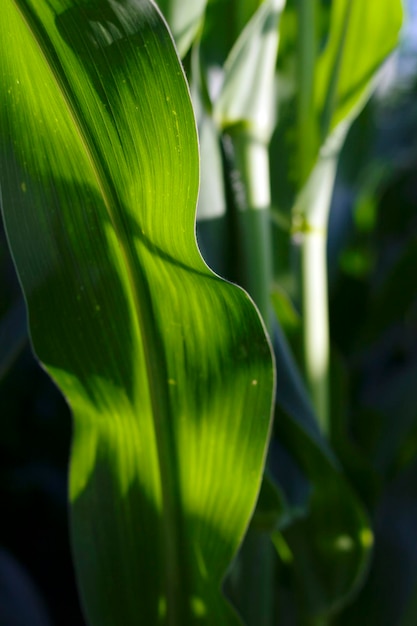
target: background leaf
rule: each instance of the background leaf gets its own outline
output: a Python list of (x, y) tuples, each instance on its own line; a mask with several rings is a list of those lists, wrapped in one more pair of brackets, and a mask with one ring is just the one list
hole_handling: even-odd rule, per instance
[(315, 164), (321, 147), (341, 122), (345, 124), (352, 121), (366, 101), (375, 83), (375, 75), (381, 64), (397, 44), (402, 21), (402, 3), (398, 1), (369, 2), (363, 3), (356, 0), (335, 0), (330, 3), (319, 1), (298, 4), (293, 0), (288, 0), (282, 18), (282, 38), (280, 47), (278, 92), (281, 104), (276, 150), (284, 149), (284, 154), (278, 156), (279, 162), (286, 164), (296, 192), (300, 190), (306, 182)]
[(174, 37), (181, 58), (186, 54), (192, 42), (197, 34), (203, 20), (207, 2), (207, 0), (158, 0), (158, 4), (168, 23)]
[(221, 90), (214, 107), (214, 115), (220, 126), (225, 127), (235, 124), (242, 124), (248, 127), (261, 140), (269, 139), (274, 120), (273, 110), (274, 106), (274, 74), (278, 49), (278, 27), (279, 19), (283, 6), (283, 0), (265, 0), (255, 13), (241, 33), (225, 63), (224, 68), (225, 72)]
[(375, 75), (382, 62), (392, 51), (396, 45), (403, 18), (402, 3), (397, 1), (369, 2), (365, 3), (354, 0), (338, 0), (331, 3), (329, 26), (329, 38), (324, 44), (323, 52), (319, 54), (315, 76), (314, 95), (316, 109), (321, 119), (322, 138), (342, 121), (351, 116), (369, 95)]

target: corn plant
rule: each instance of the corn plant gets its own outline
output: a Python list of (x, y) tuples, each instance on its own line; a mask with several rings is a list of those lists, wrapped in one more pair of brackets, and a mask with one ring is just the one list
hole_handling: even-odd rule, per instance
[[(28, 309), (30, 341), (36, 356), (63, 393), (73, 414), (73, 438), (69, 474), (71, 537), (78, 586), (87, 623), (92, 626), (285, 623), (279, 600), (283, 577), (289, 574), (297, 623), (326, 624), (338, 617), (366, 578), (373, 534), (367, 512), (333, 450), (327, 293), (326, 228), (338, 158), (349, 127), (369, 96), (378, 67), (396, 45), (401, 21), (400, 0), (311, 2), (274, 0), (219, 1), (151, 0), (3, 0), (0, 28), (0, 163), (1, 203), (6, 233)], [(295, 491), (275, 465), (284, 454), (287, 470), (298, 472)], [(290, 317), (298, 332), (292, 348), (284, 331)]]

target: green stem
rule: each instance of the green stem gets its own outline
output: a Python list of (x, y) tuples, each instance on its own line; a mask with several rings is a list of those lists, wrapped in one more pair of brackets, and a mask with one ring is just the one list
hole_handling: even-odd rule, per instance
[(247, 132), (243, 131), (235, 133), (232, 137), (234, 152), (234, 163), (238, 176), (235, 181), (235, 196), (237, 207), (237, 222), (243, 270), (242, 275), (242, 283), (254, 300), (269, 331), (271, 330), (272, 319), (270, 299), (270, 292), (272, 281), (272, 252), (271, 247), (269, 155), (266, 143), (256, 139)]
[(329, 434), (329, 335), (326, 244), (327, 240), (327, 224), (336, 170), (338, 152), (333, 150), (322, 153), (317, 164), (299, 198), (294, 211), (293, 240), (300, 253), (300, 293), (302, 308), (304, 360), (305, 373), (313, 404), (322, 430), (325, 434)]
[(302, 293), (304, 333), (304, 360), (306, 374), (314, 406), (323, 432), (327, 433), (329, 426), (329, 389), (328, 376), (329, 360), (328, 299), (326, 262), (326, 231), (322, 230), (312, 230), (304, 233), (301, 248)]

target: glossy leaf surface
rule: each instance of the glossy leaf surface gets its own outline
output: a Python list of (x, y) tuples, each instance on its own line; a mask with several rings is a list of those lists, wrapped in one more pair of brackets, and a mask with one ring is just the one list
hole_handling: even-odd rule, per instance
[(154, 4), (147, 0), (77, 2), (72, 0), (4, 0), (0, 32), (0, 150), (2, 206), (11, 248), (28, 304), (31, 338), (37, 355), (63, 391), (74, 413), (74, 435), (70, 474), (72, 537), (79, 585), (89, 623), (94, 626), (146, 624), (233, 623), (237, 620), (222, 598), (218, 587), (245, 531), (259, 488), (269, 427), (273, 377), (271, 354), (260, 319), (248, 297), (239, 289), (218, 279), (203, 262), (195, 244), (194, 226), (198, 181), (198, 156), (195, 124), (188, 91), (172, 41)]

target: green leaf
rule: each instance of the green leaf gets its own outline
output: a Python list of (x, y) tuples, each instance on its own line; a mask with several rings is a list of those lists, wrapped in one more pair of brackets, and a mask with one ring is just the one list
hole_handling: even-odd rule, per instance
[[(198, 128), (201, 164), (200, 183), (197, 214), (197, 221), (207, 221), (224, 216), (226, 212), (226, 197), (223, 168), (220, 133), (210, 111), (211, 105), (204, 76), (201, 71), (200, 54), (200, 45), (195, 45), (192, 52), (191, 61), (191, 71), (192, 79), (190, 85), (191, 95)], [(224, 245), (215, 247), (226, 249)]]
[(277, 380), (277, 410), (274, 433), (287, 455), (294, 461), (297, 472), (292, 471), (284, 457), (281, 461), (282, 467), (278, 475), (280, 486), (285, 495), (286, 512), (293, 512), (288, 524), (283, 523), (271, 535), (280, 560), (286, 564), (292, 574), (300, 619), (328, 615), (344, 606), (362, 584), (368, 570), (372, 543), (372, 533), (367, 515), (361, 502), (351, 486), (327, 440), (321, 434), (301, 380), (283, 335), (278, 332), (276, 348), (277, 371), (281, 373)]
[(247, 23), (264, 0), (209, 0), (207, 6), (204, 22), (204, 26), (202, 34), (203, 54), (205, 63), (209, 66), (214, 65), (218, 67), (223, 66), (229, 52)]
[(357, 0), (338, 0), (333, 2), (330, 14), (329, 36), (324, 49), (318, 59), (315, 76), (314, 91), (315, 108), (321, 119), (322, 139), (342, 121), (357, 113), (369, 95), (373, 79), (381, 64), (397, 45), (399, 33), (402, 23), (402, 2), (398, 0), (383, 0), (379, 2), (361, 2)]
[(274, 103), (274, 77), (278, 46), (278, 24), (284, 1), (280, 0), (266, 0), (253, 15), (230, 52), (224, 67), (225, 73), (221, 91), (215, 103), (214, 114), (220, 126), (225, 127), (236, 124), (243, 124), (249, 128), (257, 139), (263, 140), (268, 139), (273, 127), (274, 117), (273, 113)]
[(31, 340), (39, 358), (65, 394), (74, 414), (74, 433), (70, 471), (71, 528), (77, 576), (89, 625), (104, 626), (167, 623), (171, 625), (236, 623), (236, 618), (220, 594), (219, 585), (246, 529), (259, 491), (269, 427), (274, 378), (271, 353), (259, 316), (245, 293), (215, 276), (202, 261), (195, 243), (194, 227), (198, 182), (198, 149), (195, 124), (187, 86), (171, 38), (154, 4), (147, 0), (92, 0), (81, 3), (77, 0), (3, 0), (0, 27), (0, 149), (2, 208), (9, 241), (28, 305)]
[(289, 153), (280, 157), (288, 161), (291, 175), (297, 190), (301, 189), (309, 177), (322, 147), (328, 138), (341, 123), (349, 124), (358, 113), (368, 98), (375, 83), (375, 76), (382, 63), (397, 45), (402, 21), (402, 0), (388, 0), (364, 2), (357, 0), (333, 0), (330, 4), (321, 2), (296, 2), (289, 0), (283, 15), (278, 91), (281, 102), (280, 133)]
[(301, 329), (301, 322), (299, 313), (296, 310), (288, 294), (280, 286), (276, 285), (272, 291), (271, 298), (275, 314), (282, 328), (287, 336), (295, 335), (299, 333)]
[(165, 17), (173, 34), (181, 58), (185, 56), (198, 32), (202, 23), (207, 2), (207, 0), (158, 0), (157, 3)]
[(300, 516), (287, 528), (273, 535), (273, 540), (280, 555), (285, 551), (285, 559), (292, 565), (296, 586), (300, 615), (326, 615), (342, 607), (360, 587), (367, 572), (373, 539), (366, 513), (333, 456), (317, 438), (313, 438), (301, 423), (284, 414), (278, 422), (278, 435), (285, 446), (293, 455), (302, 471), (311, 484), (311, 493), (306, 516)]
[(260, 532), (266, 532), (271, 533), (282, 527), (286, 526), (292, 522), (294, 518), (300, 515), (300, 507), (290, 507), (283, 491), (277, 482), (267, 475), (264, 475), (255, 511), (251, 521), (250, 530), (254, 530)]

